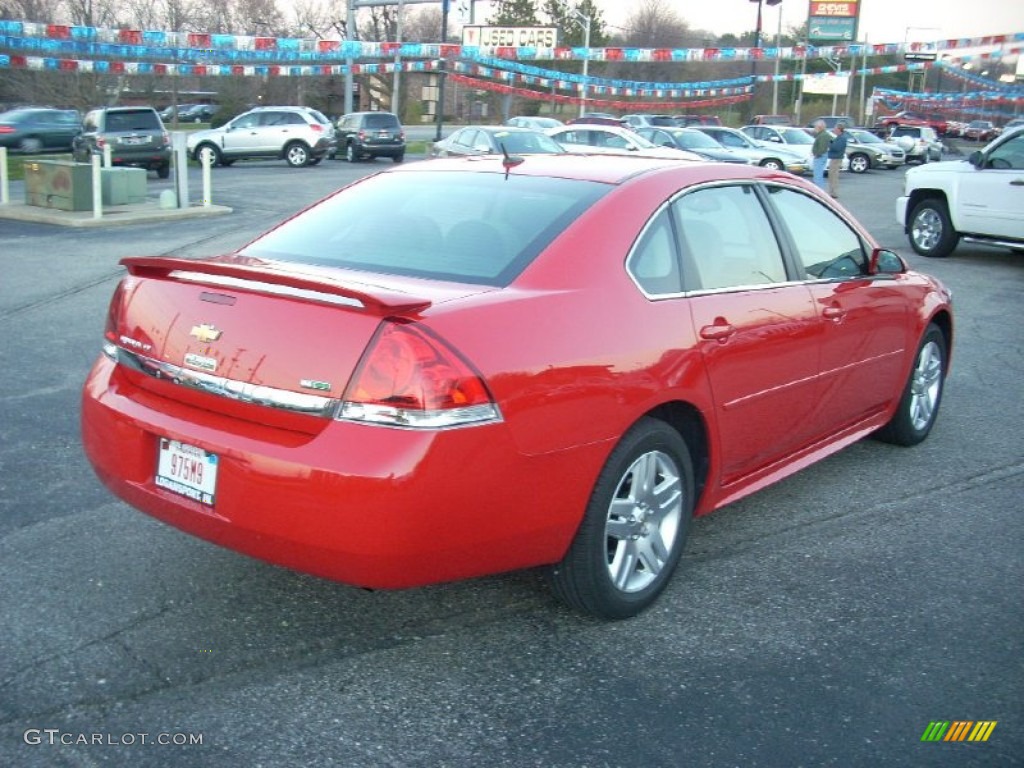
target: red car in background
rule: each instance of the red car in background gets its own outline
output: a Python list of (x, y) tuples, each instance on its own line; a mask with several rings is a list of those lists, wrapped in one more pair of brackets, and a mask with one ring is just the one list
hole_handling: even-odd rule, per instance
[[(752, 493), (871, 434), (905, 446), (925, 440), (936, 420), (953, 341), (950, 294), (938, 281), (912, 271), (813, 185), (789, 174), (739, 165), (612, 156), (536, 155), (435, 160), (395, 167), (353, 183), (230, 254), (212, 258), (136, 257), (122, 261), (127, 271), (110, 300), (101, 352), (83, 388), (82, 430), (85, 452), (103, 483), (128, 503), (191, 534), (268, 561), (367, 588), (400, 588), (544, 565), (557, 595), (580, 611), (607, 618), (632, 617), (662, 592), (682, 555), (690, 520)], [(835, 477), (831, 492), (848, 493), (847, 478)]]
[(887, 134), (892, 127), (900, 125), (919, 126), (927, 126), (933, 128), (940, 137), (946, 135), (949, 127), (948, 119), (940, 113), (925, 114), (917, 112), (903, 111), (895, 114), (879, 118), (875, 124), (875, 128)]

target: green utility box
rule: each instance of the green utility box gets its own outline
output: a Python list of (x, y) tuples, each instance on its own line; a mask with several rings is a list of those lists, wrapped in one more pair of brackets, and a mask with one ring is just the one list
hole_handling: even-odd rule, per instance
[(93, 209), (91, 166), (67, 161), (47, 160), (25, 162), (24, 167), (26, 199), (28, 205), (72, 211), (85, 211)]
[(104, 205), (119, 205), (145, 203), (147, 174), (146, 170), (140, 168), (120, 167), (118, 168), (105, 168), (101, 170), (101, 178), (102, 200)]

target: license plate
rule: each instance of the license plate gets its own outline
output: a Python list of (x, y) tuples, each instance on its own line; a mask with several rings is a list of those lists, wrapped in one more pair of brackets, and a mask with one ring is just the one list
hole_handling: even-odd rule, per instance
[(161, 437), (159, 443), (158, 464), (155, 479), (155, 485), (207, 505), (214, 505), (218, 460), (217, 456), (202, 449), (182, 442)]
[(147, 144), (149, 141), (149, 139), (145, 137), (126, 137), (121, 140), (123, 144), (128, 145), (138, 145)]

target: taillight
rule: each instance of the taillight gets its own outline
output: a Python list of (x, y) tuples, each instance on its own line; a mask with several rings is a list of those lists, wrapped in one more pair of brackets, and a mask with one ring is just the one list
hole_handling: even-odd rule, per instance
[(448, 345), (419, 326), (388, 322), (380, 327), (366, 350), (344, 394), (338, 414), (339, 419), (393, 426), (417, 428), (440, 428), (500, 420), (500, 413), (480, 375)]
[(165, 132), (162, 133), (162, 142), (165, 146), (170, 144), (170, 138), (169, 133), (165, 131)]
[(96, 136), (96, 144), (97, 148), (102, 149), (106, 143), (105, 137), (100, 136)]
[(14, 133), (16, 130), (16, 128), (11, 126), (5, 125), (0, 125), (0, 134), (5, 134)]
[(119, 323), (124, 296), (125, 285), (122, 280), (116, 287), (108, 306), (104, 332), (104, 339), (103, 352), (116, 360), (117, 354), (117, 343), (119, 339)]
[(323, 126), (319, 124), (313, 123), (315, 124), (310, 124), (310, 128), (315, 132), (322, 132), (323, 130)]

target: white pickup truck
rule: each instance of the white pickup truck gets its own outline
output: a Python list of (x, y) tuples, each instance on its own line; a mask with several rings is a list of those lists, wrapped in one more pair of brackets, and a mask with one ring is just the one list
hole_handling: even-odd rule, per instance
[(966, 160), (931, 163), (908, 170), (905, 176), (904, 194), (896, 200), (896, 219), (905, 228), (911, 245), (918, 254), (929, 257), (945, 257), (953, 251), (961, 239), (1024, 251), (1024, 129), (1016, 129), (1003, 134), (981, 150), (973, 152)]

